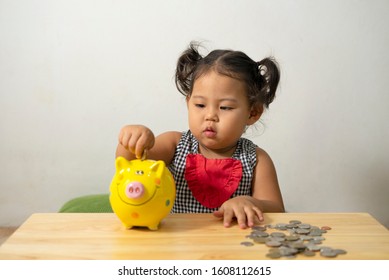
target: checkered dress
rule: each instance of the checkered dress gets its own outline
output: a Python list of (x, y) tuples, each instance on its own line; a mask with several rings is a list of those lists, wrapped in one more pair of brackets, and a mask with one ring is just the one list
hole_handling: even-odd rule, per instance
[[(218, 208), (208, 208), (199, 203), (193, 195), (187, 184), (185, 177), (185, 170), (186, 158), (189, 153), (197, 154), (198, 152), (199, 143), (189, 130), (183, 133), (179, 143), (176, 148), (174, 159), (168, 167), (174, 177), (176, 185), (176, 199), (171, 212), (174, 213), (211, 213)], [(256, 164), (256, 145), (251, 141), (244, 138), (240, 138), (232, 158), (240, 160), (242, 164), (242, 178), (238, 188), (231, 197), (246, 195), (252, 195), (252, 181), (254, 168)]]

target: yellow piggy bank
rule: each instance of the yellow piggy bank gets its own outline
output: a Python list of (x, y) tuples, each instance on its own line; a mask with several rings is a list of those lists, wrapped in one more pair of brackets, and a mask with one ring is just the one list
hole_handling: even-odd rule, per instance
[(147, 227), (151, 230), (157, 230), (160, 222), (165, 216), (169, 214), (173, 206), (176, 194), (175, 182), (171, 173), (167, 168), (163, 161), (145, 160), (138, 159), (129, 161), (122, 157), (116, 158), (116, 171), (110, 186), (110, 203), (113, 210), (126, 228), (131, 228), (134, 226)]

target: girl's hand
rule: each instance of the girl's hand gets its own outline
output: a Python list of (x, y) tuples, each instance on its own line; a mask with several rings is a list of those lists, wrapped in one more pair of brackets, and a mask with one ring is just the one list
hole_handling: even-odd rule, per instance
[(144, 151), (152, 148), (155, 142), (155, 138), (153, 132), (148, 128), (142, 125), (128, 125), (123, 127), (120, 131), (119, 136), (119, 144), (132, 153), (139, 159), (142, 158)]
[(225, 227), (229, 227), (234, 217), (236, 218), (240, 228), (244, 229), (255, 225), (264, 220), (262, 210), (257, 206), (259, 201), (251, 196), (239, 196), (231, 199), (223, 203), (219, 210), (213, 213), (215, 217), (223, 218), (224, 224)]

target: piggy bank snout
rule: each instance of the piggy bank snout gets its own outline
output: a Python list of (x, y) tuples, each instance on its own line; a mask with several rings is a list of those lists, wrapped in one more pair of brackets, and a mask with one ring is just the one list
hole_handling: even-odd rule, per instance
[(141, 198), (143, 196), (145, 189), (144, 185), (142, 183), (135, 181), (133, 181), (128, 184), (126, 188), (126, 194), (128, 198), (135, 199)]

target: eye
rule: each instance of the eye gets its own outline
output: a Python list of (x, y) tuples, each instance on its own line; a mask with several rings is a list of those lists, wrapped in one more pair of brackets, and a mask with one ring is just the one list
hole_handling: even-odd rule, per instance
[(234, 109), (231, 107), (225, 106), (221, 106), (220, 109), (223, 110), (227, 111), (232, 110)]
[(203, 108), (206, 106), (203, 104), (195, 104), (195, 107), (199, 108)]
[(134, 173), (137, 175), (143, 175), (144, 174), (143, 170), (138, 170)]

